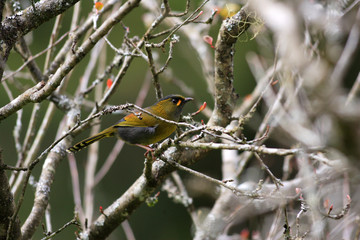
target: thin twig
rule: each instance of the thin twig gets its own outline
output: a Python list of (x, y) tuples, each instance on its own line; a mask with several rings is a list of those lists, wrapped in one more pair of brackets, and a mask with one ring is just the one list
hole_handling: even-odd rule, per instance
[[(22, 157), (22, 146), (20, 142), (20, 134), (22, 126), (22, 120), (21, 122), (23, 110), (22, 109), (17, 112), (16, 124), (14, 128), (13, 133), (16, 151), (17, 151), (18, 159), (18, 163)], [(12, 93), (6, 82), (2, 82), (2, 84), (7, 94), (10, 101), (12, 101), (14, 98)]]
[(187, 199), (185, 203), (182, 203), (189, 213), (193, 222), (196, 227), (199, 227), (200, 223), (197, 212), (196, 213), (195, 207), (193, 204), (192, 200), (189, 196), (185, 186), (178, 172), (175, 171), (171, 174), (178, 188), (183, 199)]
[(352, 87), (348, 95), (346, 100), (345, 105), (346, 106), (350, 103), (355, 96), (358, 91), (359, 91), (360, 87), (360, 71), (359, 73), (356, 80), (355, 81), (355, 82)]
[(276, 235), (278, 228), (278, 227), (281, 222), (281, 213), (282, 211), (280, 207), (279, 209), (277, 209), (276, 213), (273, 220), (267, 236), (266, 239), (267, 240), (269, 240), (276, 239), (275, 235)]
[[(161, 36), (165, 35), (171, 32), (177, 28), (180, 24), (175, 24), (174, 26), (166, 30), (153, 34), (148, 36), (148, 40), (160, 37)], [(213, 20), (215, 15), (216, 15), (217, 11), (215, 10), (216, 11), (212, 11), (212, 15), (206, 20), (204, 21), (194, 21), (199, 15), (195, 17), (196, 18), (184, 23), (183, 26), (187, 25), (191, 23), (198, 23), (211, 24)]]
[[(136, 43), (135, 43), (129, 38), (125, 35), (124, 39), (126, 40), (125, 42), (129, 44), (131, 44), (129, 45), (135, 49), (132, 50), (136, 51), (130, 54), (133, 56), (137, 56), (141, 57), (146, 61), (148, 61), (148, 56), (144, 53), (143, 52)], [(138, 52), (138, 55), (134, 53), (137, 52)]]
[(4, 164), (0, 166), (0, 169), (2, 169), (16, 171), (27, 171), (28, 169), (29, 168), (21, 167), (17, 167), (11, 166)]
[(341, 213), (335, 214), (330, 214), (330, 212), (327, 214), (323, 214), (322, 212), (322, 215), (328, 218), (336, 220), (343, 218), (348, 212), (350, 208), (351, 204), (351, 199), (349, 195), (348, 194), (347, 199), (348, 197), (347, 202), (340, 212)]
[[(53, 116), (56, 108), (54, 104), (50, 103), (40, 126), (37, 130), (37, 134), (31, 146), (29, 146), (29, 151), (25, 159), (21, 165), (18, 167), (22, 166), (28, 168), (31, 163), (31, 162), (38, 152), (42, 142), (44, 139), (46, 135), (45, 133), (49, 126)], [(25, 177), (25, 173), (20, 173), (17, 177), (13, 182), (12, 187), (12, 192), (15, 196), (16, 195)]]
[(123, 229), (126, 236), (127, 240), (136, 240), (134, 233), (135, 232), (133, 232), (128, 220), (126, 220), (122, 222), (121, 225)]
[(97, 76), (97, 77), (88, 88), (81, 93), (82, 96), (89, 94), (98, 84), (102, 82), (112, 73), (113, 69), (118, 68), (123, 61), (124, 59), (122, 55), (115, 55), (112, 61), (112, 62), (101, 75)]
[(19, 110), (17, 113), (16, 123), (13, 132), (14, 139), (16, 151), (17, 151), (18, 161), (22, 158), (22, 148), (23, 148), (21, 143), (20, 142), (20, 137), (22, 126), (23, 125), (22, 122), (23, 109)]
[(47, 236), (41, 239), (41, 240), (45, 240), (50, 239), (65, 229), (69, 226), (74, 224), (75, 225), (79, 226), (79, 225), (76, 219), (75, 218), (65, 224), (60, 228), (54, 232)]
[(264, 146), (251, 145), (247, 144), (234, 144), (212, 143), (201, 143), (193, 142), (195, 143), (183, 142), (179, 142), (177, 146), (191, 148), (213, 149), (229, 149), (242, 151), (246, 151), (255, 152), (261, 154), (276, 155), (280, 156), (295, 155), (304, 152), (304, 150), (300, 148), (293, 149), (273, 148), (268, 148)]
[(227, 184), (222, 181), (208, 176), (202, 173), (186, 167), (172, 160), (167, 159), (161, 156), (159, 158), (165, 162), (166, 162), (178, 169), (184, 171), (201, 178), (207, 180), (216, 184), (224, 187), (230, 190), (235, 194), (238, 196), (242, 196), (257, 197), (257, 196), (250, 194), (248, 194), (244, 192), (237, 188)]
[[(39, 103), (35, 103), (31, 115), (25, 136), (23, 143), (23, 147), (22, 152), (23, 156), (25, 156), (29, 150), (31, 144), (36, 130), (36, 125), (38, 118), (40, 108), (40, 104)], [(16, 166), (21, 166), (21, 162), (20, 162), (16, 164), (18, 165)]]
[(280, 179), (276, 178), (273, 173), (272, 173), (268, 167), (263, 161), (260, 156), (256, 153), (254, 153), (255, 156), (259, 162), (262, 168), (265, 169), (265, 170), (269, 175), (274, 183), (278, 191), (280, 188), (280, 186), (284, 186), (283, 185)]
[(81, 196), (79, 179), (79, 175), (77, 167), (75, 158), (73, 154), (68, 154), (68, 160), (70, 168), (71, 177), (72, 185), (73, 196), (75, 205), (75, 210), (78, 214), (82, 226), (84, 226), (84, 222), (83, 222), (85, 218), (84, 211), (82, 205)]
[(61, 25), (62, 17), (63, 19), (63, 14), (61, 14), (57, 16), (55, 21), (51, 35), (48, 46), (49, 51), (47, 53), (45, 59), (44, 67), (44, 71), (48, 68), (50, 61), (50, 59), (52, 56), (53, 51), (51, 51), (53, 44), (54, 46), (54, 41), (57, 37), (58, 36)]
[(178, 42), (178, 40), (172, 40), (174, 41), (170, 41), (170, 43), (168, 57), (163, 67), (159, 69), (156, 73), (156, 75), (158, 75), (164, 72), (164, 71), (168, 66), (173, 57), (173, 50), (174, 44)]
[[(96, 167), (99, 159), (99, 142), (95, 142), (97, 143), (91, 145), (88, 152), (87, 160), (85, 168), (84, 201), (84, 208), (85, 218), (87, 218), (89, 222), (92, 222), (94, 209), (94, 189), (95, 185), (94, 183), (96, 171)], [(102, 98), (103, 92), (101, 85), (99, 85), (95, 90), (94, 98), (96, 101)], [(100, 131), (100, 125), (95, 125), (91, 127), (90, 135), (94, 135)], [(99, 60), (103, 63), (106, 58), (105, 51), (103, 51), (101, 55), (103, 61)], [(104, 64), (100, 64), (98, 70), (103, 70), (105, 68)]]
[(160, 85), (159, 82), (158, 75), (156, 72), (152, 51), (150, 45), (146, 44), (145, 47), (145, 48), (147, 52), (149, 66), (153, 76), (153, 84), (155, 88), (156, 96), (158, 100), (162, 98), (163, 96), (162, 90)]
[(296, 217), (296, 238), (299, 238), (300, 232), (300, 219), (303, 214), (304, 213), (306, 212), (308, 208), (306, 203), (302, 198), (301, 201), (301, 208)]
[(51, 215), (50, 211), (51, 209), (50, 204), (48, 204), (45, 211), (45, 216), (46, 228), (47, 232), (50, 232), (51, 234), (52, 230)]
[[(169, 11), (168, 16), (171, 17), (181, 17), (187, 14), (189, 10), (190, 6), (190, 0), (187, 0), (186, 4), (186, 8), (185, 8), (184, 12), (180, 13), (171, 12)], [(170, 10), (170, 7), (168, 3), (168, 0), (164, 1), (164, 2), (167, 9)]]
[(33, 56), (30, 56), (27, 61), (24, 62), (18, 69), (11, 73), (3, 77), (4, 78), (0, 81), (4, 81), (9, 78), (13, 76), (17, 73), (21, 71), (24, 67), (25, 68), (28, 63), (33, 60), (37, 58), (45, 53), (50, 49), (54, 47), (62, 41), (69, 33), (70, 32), (67, 32), (61, 36), (57, 41), (50, 46), (49, 46), (45, 49)]
[(173, 50), (174, 44), (178, 42), (178, 41), (179, 40), (175, 39), (171, 41), (170, 42), (168, 57), (163, 67), (158, 70), (156, 70), (153, 58), (151, 49), (149, 45), (147, 44), (145, 44), (145, 48), (148, 54), (148, 61), (152, 75), (153, 75), (153, 82), (156, 92), (157, 99), (159, 99), (163, 97), (163, 96), (160, 84), (159, 85), (159, 80), (158, 76), (165, 71), (165, 70), (168, 66), (170, 62), (173, 57)]
[(189, 22), (193, 21), (197, 18), (193, 19), (192, 19), (199, 10), (210, 0), (205, 0), (193, 13), (180, 24), (176, 26), (164, 40), (159, 43), (155, 44), (156, 43), (150, 43), (150, 46), (154, 48), (162, 48), (165, 44), (165, 43), (169, 41), (173, 35), (174, 34), (184, 25)]

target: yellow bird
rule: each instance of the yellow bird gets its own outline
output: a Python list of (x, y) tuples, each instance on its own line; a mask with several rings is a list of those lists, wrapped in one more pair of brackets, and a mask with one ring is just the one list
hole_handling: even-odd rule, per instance
[[(137, 145), (150, 151), (150, 148), (146, 146), (160, 141), (168, 137), (176, 130), (177, 125), (165, 122), (145, 113), (141, 113), (140, 117), (132, 113), (122, 118), (117, 124), (105, 129), (101, 132), (82, 141), (67, 149), (70, 152), (76, 152), (95, 142), (107, 137), (115, 136), (130, 144)], [(170, 95), (161, 99), (153, 105), (144, 109), (149, 112), (165, 119), (178, 122), (183, 108), (185, 104), (194, 99), (190, 98), (186, 98), (180, 95)]]

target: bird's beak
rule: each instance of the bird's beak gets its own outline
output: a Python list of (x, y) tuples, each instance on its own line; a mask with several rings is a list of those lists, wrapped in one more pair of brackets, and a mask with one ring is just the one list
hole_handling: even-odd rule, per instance
[(185, 103), (193, 100), (195, 100), (193, 98), (189, 97), (187, 99), (186, 97), (184, 101)]

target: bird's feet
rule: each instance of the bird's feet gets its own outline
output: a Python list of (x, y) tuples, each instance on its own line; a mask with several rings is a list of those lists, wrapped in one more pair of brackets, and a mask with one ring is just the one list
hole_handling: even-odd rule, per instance
[(156, 159), (154, 155), (154, 149), (148, 146), (139, 144), (135, 144), (138, 146), (146, 150), (147, 150), (144, 155), (146, 157), (148, 157), (148, 154), (151, 153), (151, 156), (154, 162)]

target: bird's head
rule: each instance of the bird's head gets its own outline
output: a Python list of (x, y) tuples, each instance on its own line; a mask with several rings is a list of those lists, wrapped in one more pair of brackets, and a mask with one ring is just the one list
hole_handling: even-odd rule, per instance
[(181, 114), (183, 108), (186, 103), (194, 99), (192, 98), (186, 98), (180, 95), (168, 95), (160, 100), (152, 106), (150, 107), (154, 114), (169, 120), (178, 121)]

